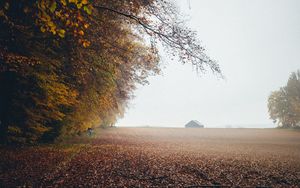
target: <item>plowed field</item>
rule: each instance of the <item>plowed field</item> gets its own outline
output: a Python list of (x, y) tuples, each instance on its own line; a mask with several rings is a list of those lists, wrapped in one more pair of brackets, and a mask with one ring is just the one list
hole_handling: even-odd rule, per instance
[(113, 128), (102, 130), (97, 130), (95, 135), (91, 138), (82, 137), (71, 140), (67, 143), (56, 145), (48, 145), (31, 147), (13, 148), (1, 147), (0, 152), (0, 187), (32, 186), (37, 187), (207, 187), (300, 187), (300, 131), (269, 129), (188, 129), (154, 128)]

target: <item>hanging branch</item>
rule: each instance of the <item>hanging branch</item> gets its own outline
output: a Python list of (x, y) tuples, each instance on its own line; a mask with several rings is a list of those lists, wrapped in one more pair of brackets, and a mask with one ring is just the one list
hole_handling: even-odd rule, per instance
[(205, 50), (200, 44), (198, 40), (195, 32), (184, 26), (183, 22), (179, 20), (177, 16), (176, 9), (172, 4), (162, 4), (156, 3), (156, 5), (147, 6), (146, 10), (145, 8), (146, 15), (149, 15), (150, 19), (146, 19), (145, 17), (140, 17), (124, 11), (119, 10), (105, 6), (97, 5), (93, 7), (101, 11), (105, 11), (113, 13), (124, 17), (130, 20), (135, 22), (139, 26), (141, 26), (147, 35), (151, 37), (153, 41), (159, 40), (169, 53), (173, 56), (177, 56), (183, 64), (187, 63), (191, 63), (196, 66), (196, 70), (204, 72), (206, 70), (205, 67), (209, 67), (213, 72), (218, 74), (222, 76), (220, 68), (216, 61), (211, 59), (210, 57), (205, 54)]

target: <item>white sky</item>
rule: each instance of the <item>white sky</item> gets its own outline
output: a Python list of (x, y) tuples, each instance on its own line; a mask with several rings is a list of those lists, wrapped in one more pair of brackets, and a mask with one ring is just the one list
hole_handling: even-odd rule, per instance
[(285, 85), (290, 73), (300, 68), (300, 0), (190, 0), (191, 7), (189, 11), (188, 0), (177, 0), (177, 3), (183, 14), (187, 15), (189, 19), (187, 25), (198, 32), (198, 36), (212, 58), (218, 61), (227, 80), (221, 80), (208, 71), (205, 75), (197, 75), (191, 65), (182, 65), (177, 62), (166, 61), (162, 76), (150, 77), (150, 85), (139, 87), (135, 94), (136, 98), (133, 100), (123, 119), (119, 120), (117, 126), (173, 126), (181, 127), (190, 120), (195, 119), (210, 127), (215, 127), (229, 125), (241, 125), (247, 127), (267, 127), (274, 126), (269, 118), (267, 108), (267, 99), (271, 91), (276, 90)]

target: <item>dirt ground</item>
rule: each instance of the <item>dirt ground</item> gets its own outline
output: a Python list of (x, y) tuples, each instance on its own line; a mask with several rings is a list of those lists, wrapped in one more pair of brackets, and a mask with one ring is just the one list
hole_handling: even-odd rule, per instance
[(0, 187), (14, 187), (18, 186), (33, 187), (191, 187), (300, 187), (300, 131), (272, 129), (193, 129), (149, 128), (112, 128), (104, 130), (98, 130), (93, 138), (80, 137), (59, 145), (47, 145), (35, 147), (5, 148), (0, 148)]

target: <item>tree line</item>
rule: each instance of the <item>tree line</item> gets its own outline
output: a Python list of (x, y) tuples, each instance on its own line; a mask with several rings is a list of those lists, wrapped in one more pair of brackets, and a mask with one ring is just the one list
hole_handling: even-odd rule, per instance
[(200, 45), (195, 32), (189, 29), (179, 17), (178, 8), (169, 1), (153, 0), (41, 0), (2, 0), (0, 4), (0, 137), (1, 143), (31, 143), (50, 142), (67, 136), (79, 134), (91, 127), (106, 126), (112, 126), (124, 113), (128, 102), (133, 96), (133, 92), (137, 84), (147, 84), (147, 76), (160, 74), (160, 59), (158, 46), (163, 46), (170, 56), (175, 57), (182, 63), (192, 63), (200, 72), (209, 69), (216, 73), (222, 73), (217, 63), (205, 54), (205, 49)]

